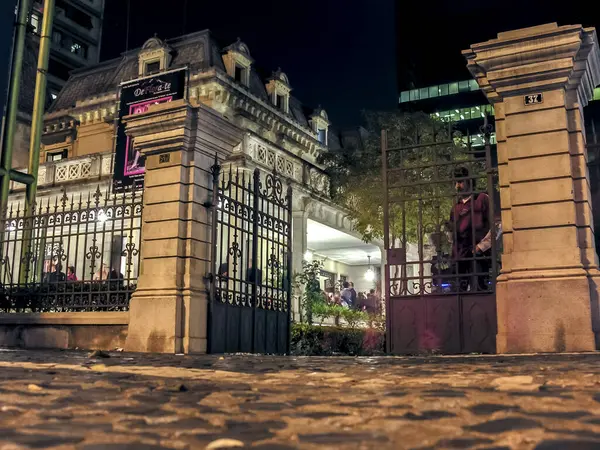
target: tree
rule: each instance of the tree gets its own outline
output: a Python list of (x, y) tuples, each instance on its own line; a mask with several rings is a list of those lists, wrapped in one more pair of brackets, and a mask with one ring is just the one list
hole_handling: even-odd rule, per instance
[(466, 147), (459, 133), (453, 131), (450, 126), (423, 113), (381, 112), (367, 112), (365, 116), (368, 133), (362, 147), (347, 148), (332, 150), (320, 157), (331, 179), (332, 198), (348, 209), (358, 231), (366, 242), (383, 238), (383, 203), (384, 195), (382, 173), (381, 130), (387, 130), (389, 148), (402, 148), (388, 154), (388, 169), (394, 169), (388, 180), (388, 191), (391, 201), (388, 210), (390, 222), (390, 237), (397, 246), (405, 246), (409, 243), (427, 242), (428, 237), (442, 233), (455, 197), (453, 170), (460, 164), (472, 165), (470, 148)]

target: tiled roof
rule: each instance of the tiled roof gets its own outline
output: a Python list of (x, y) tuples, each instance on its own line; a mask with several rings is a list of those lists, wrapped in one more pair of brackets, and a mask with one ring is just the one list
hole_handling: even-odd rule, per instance
[[(138, 76), (138, 60), (137, 55), (139, 48), (123, 54), (121, 58), (111, 60), (73, 72), (51, 108), (50, 112), (66, 109), (73, 107), (78, 100), (83, 100), (95, 96), (116, 92), (118, 87), (121, 82), (133, 79)], [(194, 70), (202, 69), (207, 66), (207, 57), (205, 47), (211, 40), (207, 30), (182, 37), (165, 41), (173, 50), (173, 57), (170, 68), (174, 68), (187, 66)], [(222, 60), (219, 54), (219, 58), (222, 68)], [(215, 46), (210, 42), (211, 47)]]
[[(73, 108), (77, 102), (96, 96), (104, 95), (116, 92), (120, 83), (138, 77), (138, 54), (140, 48), (123, 53), (122, 57), (72, 72), (70, 77), (49, 110), (51, 112)], [(213, 67), (225, 71), (222, 55), (222, 47), (217, 44), (208, 30), (206, 30), (164, 41), (173, 51), (173, 57), (169, 68), (174, 68), (188, 66), (193, 72)], [(252, 64), (249, 91), (259, 98), (268, 101), (268, 97), (265, 86), (265, 80), (256, 64)], [(310, 113), (297, 98), (290, 96), (289, 108), (292, 116), (301, 126), (308, 127), (308, 117)]]

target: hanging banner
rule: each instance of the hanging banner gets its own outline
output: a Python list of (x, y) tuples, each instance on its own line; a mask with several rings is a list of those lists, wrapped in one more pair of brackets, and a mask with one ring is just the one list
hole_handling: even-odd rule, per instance
[(184, 98), (186, 74), (186, 69), (180, 70), (161, 74), (148, 78), (140, 79), (122, 84), (120, 92), (119, 120), (116, 145), (113, 181), (113, 191), (118, 193), (134, 188), (139, 188), (143, 186), (143, 179), (145, 171), (145, 159), (135, 148), (130, 137), (125, 134), (125, 127), (121, 120), (124, 116), (143, 113), (147, 111), (151, 105), (169, 102)]

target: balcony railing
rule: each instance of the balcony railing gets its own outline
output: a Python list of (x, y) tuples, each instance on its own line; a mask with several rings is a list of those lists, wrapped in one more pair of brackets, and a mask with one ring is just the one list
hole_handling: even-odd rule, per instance
[[(113, 170), (113, 159), (114, 155), (111, 153), (98, 154), (88, 155), (81, 157), (49, 162), (40, 165), (38, 173), (38, 186), (43, 187), (57, 185), (64, 183), (89, 179), (99, 179), (105, 177), (112, 176)], [(24, 185), (11, 181), (11, 189), (23, 189)], [(23, 173), (27, 170), (21, 170)]]

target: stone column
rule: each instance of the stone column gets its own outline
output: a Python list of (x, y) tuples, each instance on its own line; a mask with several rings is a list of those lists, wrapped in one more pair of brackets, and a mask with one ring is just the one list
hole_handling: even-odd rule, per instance
[(213, 270), (210, 264), (211, 216), (207, 205), (212, 195), (212, 177), (210, 170), (216, 156), (223, 160), (241, 140), (241, 135), (233, 126), (203, 106), (192, 107), (183, 100), (152, 106), (147, 113), (125, 117), (126, 132), (133, 137), (136, 148), (146, 156), (146, 167), (142, 224), (141, 265), (137, 288), (130, 302), (130, 319), (126, 347), (126, 351), (177, 353), (205, 353), (207, 348), (207, 292), (206, 275)]
[[(304, 256), (307, 250), (307, 224), (308, 214), (307, 205), (310, 200), (306, 197), (301, 196), (299, 192), (294, 192), (293, 197), (292, 226), (292, 277), (297, 273), (301, 272), (303, 268), (303, 264)], [(296, 321), (300, 321), (301, 315), (301, 309), (300, 298), (295, 295), (292, 299), (292, 318)], [(301, 294), (295, 291), (295, 294)]]
[(600, 59), (595, 29), (578, 26), (558, 26), (554, 23), (531, 28), (499, 33), (496, 39), (474, 45), (463, 53), (468, 61), (468, 67), (495, 108), (503, 239), (502, 269), (497, 286), (498, 335), (497, 348), (499, 353), (581, 351), (594, 350), (599, 321), (597, 302), (598, 261), (595, 250), (582, 109), (591, 98), (593, 89), (600, 81)]

